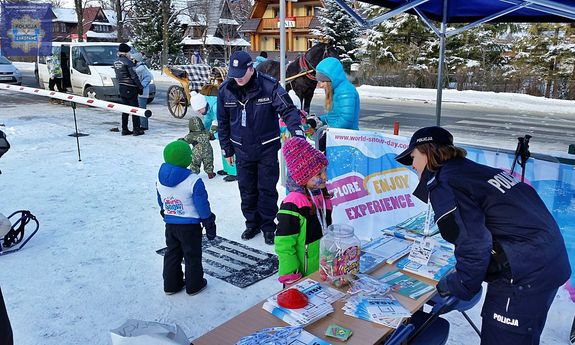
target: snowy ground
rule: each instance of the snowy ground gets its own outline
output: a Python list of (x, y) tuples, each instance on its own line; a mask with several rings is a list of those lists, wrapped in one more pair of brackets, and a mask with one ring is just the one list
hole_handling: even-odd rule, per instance
[[(150, 121), (150, 131), (141, 137), (123, 136), (108, 130), (119, 124), (120, 114), (83, 107), (77, 109), (79, 131), (90, 135), (80, 138), (81, 161), (78, 160), (76, 139), (67, 135), (75, 132), (71, 108), (44, 103), (15, 105), (3, 103), (4, 92), (0, 91), (0, 128), (7, 133), (12, 148), (0, 161), (0, 212), (7, 214), (20, 209), (30, 209), (41, 222), (40, 231), (21, 252), (0, 258), (0, 282), (18, 345), (111, 344), (109, 330), (117, 327), (130, 318), (179, 324), (191, 340), (198, 337), (278, 290), (280, 285), (273, 276), (245, 289), (241, 289), (208, 276), (208, 288), (199, 295), (189, 296), (184, 293), (166, 297), (162, 287), (162, 258), (153, 252), (164, 245), (163, 222), (158, 212), (154, 184), (165, 144), (187, 133), (187, 121), (170, 121), (166, 109), (156, 112)], [(243, 225), (237, 184), (223, 182), (220, 176), (210, 180), (202, 173), (213, 209), (218, 216), (218, 234), (239, 242)], [(560, 289), (551, 310), (541, 344), (566, 344), (575, 309), (565, 290)], [(459, 313), (447, 315), (451, 323), (450, 344), (479, 344), (479, 339)], [(523, 101), (517, 98), (495, 101), (492, 94), (473, 93), (469, 100), (461, 101), (518, 107)], [(363, 97), (400, 97), (401, 89), (375, 89), (365, 86), (359, 89)], [(557, 102), (527, 97), (528, 106), (549, 109)], [(271, 252), (273, 248), (264, 244), (262, 236), (245, 243), (255, 248)], [(480, 324), (480, 306), (468, 312), (475, 323)], [(222, 169), (219, 157), (215, 161), (216, 170)], [(220, 150), (216, 141), (212, 142), (216, 153)], [(281, 199), (284, 190), (278, 186)]]

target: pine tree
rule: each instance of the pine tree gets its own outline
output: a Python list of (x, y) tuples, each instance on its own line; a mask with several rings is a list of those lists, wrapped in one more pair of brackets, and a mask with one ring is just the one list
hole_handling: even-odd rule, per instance
[[(163, 40), (162, 33), (162, 2), (167, 0), (139, 0), (134, 10), (134, 18), (131, 22), (133, 35), (133, 40), (135, 48), (140, 51), (145, 51), (148, 55), (152, 55), (161, 53)], [(182, 39), (180, 25), (176, 17), (174, 6), (170, 5), (170, 12), (168, 18), (172, 17), (169, 22), (168, 51), (169, 54), (179, 54), (181, 50), (180, 40)]]
[(321, 24), (319, 28), (312, 31), (313, 35), (319, 36), (322, 41), (333, 44), (336, 50), (339, 54), (339, 58), (348, 72), (350, 66), (357, 58), (358, 49), (361, 44), (359, 39), (360, 35), (359, 25), (354, 21), (352, 17), (348, 14), (333, 0), (324, 0), (324, 8), (318, 8), (319, 13), (317, 16)]

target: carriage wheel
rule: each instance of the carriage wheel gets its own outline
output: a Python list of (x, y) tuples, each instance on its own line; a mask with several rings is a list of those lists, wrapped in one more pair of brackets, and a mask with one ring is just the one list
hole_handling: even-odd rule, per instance
[(184, 91), (182, 87), (175, 85), (173, 85), (168, 88), (167, 95), (168, 108), (172, 116), (179, 119), (184, 117), (187, 111), (188, 103)]

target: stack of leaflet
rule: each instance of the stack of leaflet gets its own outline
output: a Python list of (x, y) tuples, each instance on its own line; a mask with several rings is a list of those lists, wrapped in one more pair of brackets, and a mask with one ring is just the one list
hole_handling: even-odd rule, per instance
[(291, 288), (295, 288), (304, 293), (308, 298), (308, 303), (304, 308), (294, 309), (290, 309), (279, 306), (277, 299), (279, 293), (267, 299), (261, 307), (287, 323), (293, 326), (305, 326), (314, 322), (333, 312), (334, 311), (332, 303), (346, 295), (344, 293), (330, 287), (324, 286), (317, 282), (310, 279), (307, 279), (292, 286)]
[(378, 279), (388, 285), (389, 285), (391, 290), (395, 292), (413, 299), (417, 299), (427, 293), (435, 290), (436, 289), (432, 286), (416, 279), (406, 275), (399, 271), (393, 271), (387, 273)]
[(375, 239), (362, 245), (360, 259), (360, 273), (369, 273), (378, 267), (382, 264), (387, 263), (391, 264), (410, 252), (412, 241), (395, 236), (384, 234), (383, 236)]
[(384, 295), (370, 295), (366, 296), (362, 295), (354, 295), (349, 298), (343, 308), (345, 314), (351, 316), (364, 320), (380, 324), (395, 329), (401, 324), (403, 318), (411, 316), (411, 313), (400, 304), (395, 297), (390, 294)]
[(456, 261), (453, 250), (440, 246), (435, 246), (426, 265), (417, 262), (410, 259), (410, 257), (406, 257), (397, 262), (396, 266), (400, 269), (428, 278), (438, 281), (445, 275), (454, 269)]
[[(435, 222), (433, 222), (433, 211), (430, 207), (427, 211), (422, 212), (417, 215), (410, 218), (396, 225), (396, 227), (404, 229), (412, 233), (421, 235), (430, 236), (437, 234), (439, 231), (439, 229)], [(429, 225), (426, 230), (426, 220)]]

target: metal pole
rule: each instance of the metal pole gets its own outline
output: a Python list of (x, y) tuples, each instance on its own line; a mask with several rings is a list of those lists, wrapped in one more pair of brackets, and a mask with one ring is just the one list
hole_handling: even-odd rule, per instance
[(445, 58), (446, 32), (447, 27), (446, 23), (447, 19), (447, 12), (448, 0), (443, 0), (443, 17), (441, 25), (440, 42), (440, 46), (438, 72), (437, 86), (436, 107), (436, 125), (440, 127), (441, 117), (442, 94), (443, 82), (443, 71)]
[(286, 32), (285, 25), (286, 9), (286, 5), (285, 0), (279, 0), (279, 4), (280, 12), (279, 16), (280, 34), (280, 82), (283, 87), (285, 87), (286, 71), (286, 63), (285, 59), (286, 51)]
[(74, 121), (75, 127), (75, 135), (77, 142), (78, 157), (79, 161), (81, 161), (81, 157), (79, 141), (79, 135), (77, 126), (76, 111), (76, 104), (75, 102), (71, 102), (71, 106), (73, 110)]

